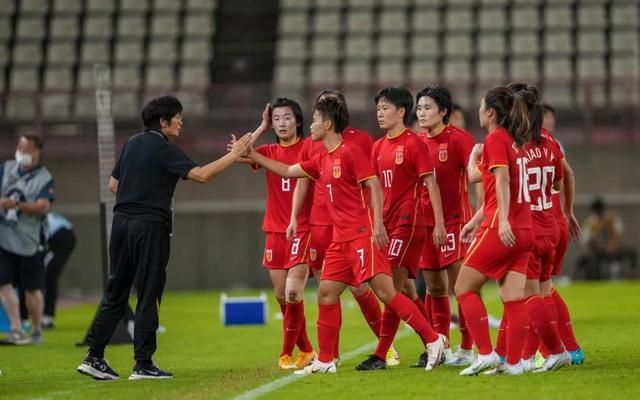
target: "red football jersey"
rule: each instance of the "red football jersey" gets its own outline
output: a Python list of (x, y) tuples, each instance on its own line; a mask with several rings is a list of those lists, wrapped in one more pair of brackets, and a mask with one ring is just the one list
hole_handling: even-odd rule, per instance
[(326, 201), (333, 226), (333, 242), (349, 241), (372, 234), (372, 217), (370, 205), (370, 191), (361, 184), (376, 175), (367, 156), (363, 154), (353, 142), (343, 140), (341, 144), (331, 151), (307, 161), (301, 162), (300, 166), (310, 178), (316, 181), (316, 188), (322, 186), (325, 190)]
[(484, 218), (481, 227), (498, 228), (498, 209), (495, 177), (491, 171), (496, 167), (508, 167), (510, 182), (510, 199), (508, 220), (512, 228), (531, 228), (531, 214), (526, 171), (527, 160), (523, 150), (518, 148), (506, 129), (498, 127), (488, 134), (483, 147), (482, 160), (478, 166), (482, 175), (482, 181), (485, 193)]
[[(313, 206), (311, 210), (310, 223), (314, 225), (331, 225), (332, 221), (325, 199), (325, 188), (321, 185), (316, 185), (313, 181), (309, 186), (309, 190), (313, 192)], [(352, 142), (368, 157), (371, 153), (373, 142), (369, 134), (363, 131), (348, 126), (343, 133), (343, 139)], [(326, 149), (321, 141), (313, 142), (310, 137), (305, 140), (303, 148), (300, 154), (300, 162), (310, 160), (321, 154), (326, 154)]]
[(389, 230), (403, 225), (424, 226), (420, 204), (421, 185), (423, 176), (432, 173), (434, 169), (429, 154), (428, 148), (416, 134), (406, 128), (402, 133), (392, 139), (385, 135), (374, 143), (371, 157), (375, 170), (381, 181), (384, 196), (383, 211), (385, 227)]
[[(426, 134), (420, 135), (429, 148), (430, 155), (435, 167), (435, 175), (439, 188), (442, 201), (444, 221), (445, 225), (456, 223), (467, 223), (473, 215), (473, 209), (469, 200), (468, 179), (466, 170), (470, 154), (476, 142), (470, 133), (448, 124), (439, 134), (430, 137)], [(429, 196), (425, 188), (422, 198), (422, 207), (426, 225), (431, 226), (435, 225), (434, 215)]]
[[(267, 194), (266, 210), (263, 222), (263, 231), (284, 233), (289, 224), (291, 212), (293, 193), (296, 183), (296, 179), (283, 177), (266, 170)], [(293, 144), (288, 146), (284, 146), (280, 144), (268, 144), (259, 146), (256, 150), (267, 157), (291, 165), (297, 163), (303, 146), (303, 140), (298, 140)], [(297, 217), (299, 231), (305, 231), (309, 229), (309, 218), (312, 196), (308, 195)], [(256, 172), (259, 168), (256, 164), (252, 164), (252, 169)]]
[[(560, 191), (552, 190), (552, 195), (553, 211), (557, 222), (566, 225), (567, 223), (566, 217), (563, 210), (563, 206), (561, 203), (561, 195)], [(560, 144), (550, 132), (544, 129), (542, 129), (541, 133), (543, 137), (550, 138), (557, 148), (557, 150), (561, 157), (560, 160), (561, 162), (565, 157), (564, 150)], [(564, 171), (564, 167), (562, 167), (563, 173)]]
[(549, 136), (542, 135), (540, 143), (529, 142), (524, 148), (527, 159), (528, 188), (531, 201), (532, 219), (532, 225), (535, 236), (550, 236), (555, 234), (556, 230), (557, 219), (552, 198), (552, 191), (553, 183), (563, 179), (563, 171), (561, 162), (562, 158), (559, 148), (552, 140)]

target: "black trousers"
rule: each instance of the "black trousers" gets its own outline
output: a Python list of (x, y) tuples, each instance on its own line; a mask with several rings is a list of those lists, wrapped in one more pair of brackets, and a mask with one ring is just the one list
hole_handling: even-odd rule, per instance
[(46, 276), (45, 274), (44, 314), (50, 316), (55, 316), (56, 304), (58, 296), (58, 281), (64, 268), (76, 245), (76, 237), (73, 231), (69, 229), (62, 228), (49, 238), (48, 243), (49, 250), (45, 258)]
[(137, 361), (150, 362), (156, 350), (156, 331), (158, 327), (158, 310), (166, 280), (166, 268), (170, 253), (169, 229), (164, 223), (141, 221), (116, 215), (113, 220), (110, 244), (110, 272), (105, 295), (86, 339), (93, 354), (102, 354), (116, 328), (126, 311), (131, 288), (134, 283), (139, 300), (135, 311), (134, 348), (134, 357)]

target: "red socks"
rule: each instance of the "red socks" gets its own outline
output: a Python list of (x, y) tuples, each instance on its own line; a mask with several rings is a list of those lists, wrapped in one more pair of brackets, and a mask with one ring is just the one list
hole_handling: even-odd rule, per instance
[(525, 343), (523, 350), (522, 359), (527, 360), (534, 356), (540, 344), (539, 336), (534, 326), (530, 326)]
[(503, 313), (501, 321), (499, 328), (498, 333), (495, 350), (498, 355), (502, 357), (506, 358), (507, 350), (507, 340), (508, 318), (505, 310)]
[(461, 337), (461, 341), (460, 348), (466, 350), (472, 350), (473, 341), (467, 328), (466, 322), (463, 311), (459, 304), (458, 305), (459, 327)]
[(386, 355), (393, 342), (399, 326), (401, 319), (390, 306), (385, 306), (382, 316), (382, 321), (378, 344), (374, 354), (385, 361)]
[(425, 303), (425, 309), (427, 314), (426, 318), (429, 323), (429, 324), (433, 326), (433, 320), (431, 312), (432, 312), (432, 298), (429, 294), (428, 291), (425, 296), (424, 305)]
[(492, 352), (492, 347), (486, 309), (478, 293), (469, 291), (463, 293), (458, 296), (458, 302), (465, 318), (466, 326), (473, 341), (476, 345), (480, 354), (487, 355)]
[(341, 322), (341, 308), (339, 300), (337, 303), (329, 305), (319, 305), (319, 314), (317, 324), (319, 354), (318, 358), (320, 362), (328, 363), (333, 361), (337, 346)]
[(417, 308), (415, 304), (408, 298), (397, 292), (388, 305), (396, 314), (419, 334), (424, 344), (432, 342), (438, 339), (438, 335)]
[(506, 362), (512, 365), (518, 364), (522, 356), (524, 344), (526, 339), (529, 327), (529, 317), (527, 314), (527, 310), (524, 299), (506, 302), (504, 304), (505, 313), (505, 317), (508, 318), (507, 329), (507, 353)]
[(557, 314), (557, 325), (559, 333), (566, 350), (570, 351), (574, 351), (578, 349), (578, 345), (575, 338), (571, 323), (571, 320), (568, 308), (558, 291), (554, 288), (552, 291), (551, 295)]
[(302, 317), (299, 333), (296, 344), (300, 351), (307, 352), (313, 352), (313, 347), (309, 339), (307, 332), (306, 322), (306, 318), (304, 314), (304, 305), (303, 301), (301, 301)]
[(425, 319), (429, 322), (430, 325), (432, 325), (431, 321), (431, 317), (430, 310), (427, 310), (425, 303), (418, 297), (417, 298), (413, 300), (413, 302), (416, 306)]
[[(335, 340), (334, 356), (334, 360), (335, 359), (339, 358), (339, 338), (340, 340), (339, 334), (338, 335)], [(338, 328), (338, 333), (339, 333), (342, 325), (342, 315), (340, 311), (339, 320), (338, 318), (339, 323)], [(339, 299), (338, 304), (341, 304)]]
[(431, 308), (431, 313), (433, 322), (433, 326), (434, 330), (440, 334), (442, 334), (449, 338), (450, 332), (451, 312), (448, 294), (444, 296), (432, 297)]
[[(291, 356), (295, 346), (298, 341), (303, 324), (305, 320), (304, 313), (304, 305), (302, 301), (295, 303), (287, 303), (285, 307), (284, 321), (283, 325), (284, 329), (283, 347), (280, 356), (287, 355)], [(304, 347), (308, 348), (311, 346), (308, 342), (308, 346)], [(306, 326), (304, 330), (306, 331)]]
[(562, 343), (555, 325), (553, 322), (553, 318), (545, 303), (540, 295), (535, 295), (530, 297), (526, 301), (526, 308), (531, 322), (541, 341), (550, 352), (552, 354), (557, 354), (563, 351)]
[(354, 296), (360, 307), (362, 313), (370, 327), (376, 337), (379, 337), (380, 331), (381, 330), (382, 314), (381, 308), (377, 298), (373, 293), (371, 289), (367, 289), (365, 293), (358, 297)]

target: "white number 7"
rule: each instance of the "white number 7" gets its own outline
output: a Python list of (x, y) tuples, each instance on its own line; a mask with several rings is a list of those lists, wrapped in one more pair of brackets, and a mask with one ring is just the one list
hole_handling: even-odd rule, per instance
[(332, 188), (331, 184), (327, 184), (328, 192), (330, 197), (330, 201), (333, 202), (332, 189)]

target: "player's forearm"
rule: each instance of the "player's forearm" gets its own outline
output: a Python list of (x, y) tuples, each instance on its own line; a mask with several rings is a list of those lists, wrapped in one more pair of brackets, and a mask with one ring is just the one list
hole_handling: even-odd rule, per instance
[(370, 198), (371, 206), (373, 214), (374, 223), (383, 223), (383, 193), (380, 184), (379, 180), (376, 178), (372, 178), (365, 182), (366, 186), (370, 188)]
[(470, 221), (471, 223), (476, 224), (481, 224), (483, 219), (484, 219), (484, 208), (482, 207), (478, 209)]
[(117, 194), (118, 187), (119, 181), (113, 177), (110, 177), (110, 179), (108, 187), (109, 191), (114, 194)]
[(484, 202), (484, 188), (481, 182), (480, 183), (476, 183), (474, 186), (476, 198), (476, 203), (475, 201), (476, 206), (476, 210), (480, 210), (483, 208)]
[(253, 151), (249, 157), (256, 163), (266, 169), (282, 177), (287, 178), (294, 178), (305, 177), (304, 173), (298, 164), (292, 166), (267, 157), (256, 151)]
[(434, 176), (431, 173), (424, 178), (428, 191), (430, 200), (432, 207), (434, 215), (434, 221), (436, 225), (444, 225), (443, 209), (442, 205), (442, 201), (439, 189)]
[(496, 195), (498, 210), (498, 217), (499, 221), (508, 221), (510, 198), (510, 180), (507, 168), (495, 168), (494, 171), (496, 183)]
[(18, 202), (16, 206), (22, 213), (36, 215), (43, 215), (48, 213), (50, 209), (50, 201), (42, 199), (35, 202)]
[(575, 174), (572, 168), (566, 159), (564, 159), (563, 162), (564, 177), (563, 182), (563, 206), (565, 214), (569, 215), (573, 215), (575, 196)]
[(201, 183), (206, 183), (227, 168), (235, 162), (238, 156), (233, 153), (228, 153), (220, 158), (204, 166), (200, 167), (196, 167), (191, 170), (187, 175), (188, 179)]
[(481, 181), (481, 174), (477, 167), (478, 162), (477, 160), (478, 156), (474, 153), (470, 153), (469, 161), (467, 165), (467, 172), (468, 178), (471, 183), (476, 183)]
[(290, 219), (291, 221), (295, 221), (303, 203), (306, 196), (308, 190), (309, 180), (308, 178), (299, 178), (296, 183), (292, 199), (292, 207)]

